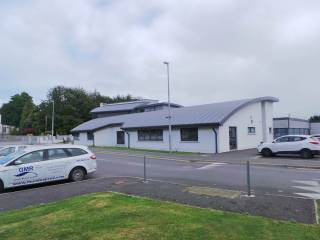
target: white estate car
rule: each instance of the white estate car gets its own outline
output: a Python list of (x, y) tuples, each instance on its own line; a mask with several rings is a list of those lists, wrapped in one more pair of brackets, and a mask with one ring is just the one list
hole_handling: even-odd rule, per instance
[(21, 151), (22, 150), (28, 147), (27, 145), (6, 145), (4, 146), (0, 146), (0, 158), (6, 156), (15, 152)]
[(257, 148), (258, 152), (262, 154), (265, 157), (269, 157), (273, 156), (277, 154), (299, 154), (303, 158), (311, 158), (315, 155), (320, 154), (320, 143), (318, 139), (314, 137), (306, 135), (286, 135), (276, 139), (271, 143), (261, 143)]
[(0, 159), (0, 191), (4, 189), (19, 186), (67, 179), (74, 181), (79, 181), (84, 180), (87, 174), (95, 172), (97, 168), (96, 157), (87, 147), (72, 145), (55, 145), (53, 146), (46, 146), (28, 147), (21, 151), (10, 154)]

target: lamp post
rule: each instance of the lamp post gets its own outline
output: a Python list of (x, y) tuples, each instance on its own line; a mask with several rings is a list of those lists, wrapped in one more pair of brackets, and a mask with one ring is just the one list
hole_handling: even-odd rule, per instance
[(52, 127), (51, 131), (52, 137), (52, 143), (54, 143), (54, 138), (53, 140), (54, 134), (54, 118), (55, 112), (54, 105), (55, 103), (53, 99), (52, 101)]
[(165, 62), (167, 61), (163, 62), (166, 65), (167, 69), (167, 80), (168, 96), (168, 120), (169, 136), (169, 151), (171, 154), (172, 150), (171, 135), (172, 128), (171, 123), (171, 111), (170, 94), (170, 84), (169, 67), (169, 62)]

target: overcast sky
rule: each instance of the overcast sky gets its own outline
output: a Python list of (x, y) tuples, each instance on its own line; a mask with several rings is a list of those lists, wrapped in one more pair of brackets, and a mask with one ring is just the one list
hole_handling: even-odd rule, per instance
[(279, 98), (280, 102), (275, 105), (275, 116), (283, 116), (308, 117), (313, 114), (320, 114), (320, 0), (266, 0), (262, 1), (228, 0), (163, 0), (159, 1), (141, 0), (0, 0), (0, 104), (8, 100), (12, 95), (25, 90), (34, 97), (36, 102), (44, 99), (49, 88), (59, 85), (74, 87), (82, 87), (89, 91), (97, 90), (105, 95), (129, 94), (146, 98), (166, 100), (166, 71), (163, 61), (169, 61), (171, 65), (172, 100), (183, 105), (191, 105), (237, 99), (271, 95)]

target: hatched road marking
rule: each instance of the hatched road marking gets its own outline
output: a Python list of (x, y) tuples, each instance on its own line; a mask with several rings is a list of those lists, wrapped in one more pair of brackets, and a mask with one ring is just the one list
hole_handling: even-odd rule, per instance
[(213, 163), (206, 165), (196, 169), (200, 170), (203, 170), (217, 167), (222, 166), (228, 164), (226, 163)]
[(307, 192), (300, 192), (294, 193), (294, 194), (314, 199), (320, 199), (320, 185), (319, 181), (316, 181), (319, 179), (313, 179), (315, 180), (307, 181), (293, 181), (294, 183), (303, 184), (302, 186), (292, 186), (295, 188), (300, 189), (305, 191)]

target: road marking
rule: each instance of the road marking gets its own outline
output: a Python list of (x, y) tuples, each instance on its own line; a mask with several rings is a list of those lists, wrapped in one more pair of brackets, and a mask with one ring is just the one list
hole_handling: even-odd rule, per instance
[(320, 183), (317, 181), (316, 180), (304, 181), (295, 180), (294, 183), (299, 183), (304, 185), (300, 186), (293, 186), (291, 187), (295, 188), (306, 191), (307, 192), (295, 192), (294, 194), (310, 198), (315, 199), (320, 199)]
[(197, 168), (199, 170), (203, 170), (213, 168), (224, 165), (228, 164), (226, 163), (213, 163)]

